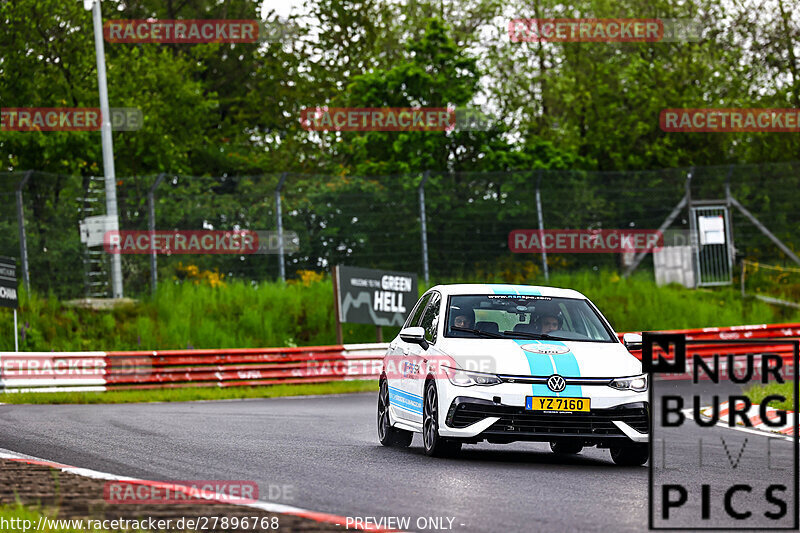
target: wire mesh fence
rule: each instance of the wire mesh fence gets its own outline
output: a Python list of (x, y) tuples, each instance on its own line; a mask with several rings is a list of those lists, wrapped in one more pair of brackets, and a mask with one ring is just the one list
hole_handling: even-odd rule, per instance
[[(800, 162), (616, 172), (538, 170), (505, 172), (420, 173), (380, 176), (318, 175), (287, 173), (269, 173), (251, 176), (224, 176), (142, 175), (117, 178), (120, 230), (150, 230), (151, 200), (154, 230), (275, 230), (278, 224), (277, 205), (279, 198), (282, 229), (298, 233), (299, 249), (283, 256), (286, 278), (294, 278), (302, 270), (326, 271), (335, 263), (424, 273), (425, 255), (432, 279), (483, 279), (539, 275), (542, 265), (540, 255), (511, 253), (508, 243), (509, 232), (516, 229), (537, 229), (540, 214), (545, 229), (658, 229), (686, 195), (693, 201), (726, 200), (727, 190), (791, 250), (800, 249)], [(80, 241), (79, 223), (88, 217), (106, 213), (102, 178), (35, 172), (0, 173), (0, 255), (20, 257), (22, 236), (26, 242), (31, 289), (68, 299), (108, 293), (108, 259), (102, 247), (89, 248)], [(156, 259), (159, 284), (191, 275), (187, 268), (254, 282), (279, 279), (281, 256), (274, 254), (159, 254)], [(732, 209), (732, 226), (736, 257), (783, 265), (791, 264), (787, 255), (743, 214)], [(138, 296), (152, 289), (152, 259), (148, 254), (122, 255), (125, 295)], [(621, 254), (550, 254), (547, 259), (550, 271), (589, 268), (621, 269)], [(690, 213), (683, 207), (667, 229), (690, 230)], [(423, 253), (421, 213), (425, 211), (427, 254)], [(639, 268), (652, 269), (652, 261), (646, 257)]]

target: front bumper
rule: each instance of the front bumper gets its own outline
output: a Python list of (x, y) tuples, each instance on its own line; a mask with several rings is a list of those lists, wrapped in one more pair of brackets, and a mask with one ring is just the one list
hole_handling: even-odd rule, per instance
[[(490, 400), (460, 396), (453, 399), (446, 413), (445, 428), (440, 429), (440, 434), (467, 437), (468, 441), (475, 442), (483, 440), (496, 443), (507, 443), (517, 441), (535, 441), (580, 440), (586, 445), (610, 446), (626, 442), (647, 442), (650, 428), (649, 403), (641, 401), (623, 404), (608, 408), (593, 409), (589, 412), (557, 414), (527, 410), (523, 407), (504, 405)], [(480, 430), (477, 434), (472, 430)]]

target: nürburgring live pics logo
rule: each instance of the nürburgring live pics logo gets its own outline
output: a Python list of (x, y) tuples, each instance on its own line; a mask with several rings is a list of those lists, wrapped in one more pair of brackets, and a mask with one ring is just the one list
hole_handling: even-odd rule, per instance
[[(741, 392), (743, 385), (787, 382), (785, 377), (797, 375), (800, 340), (773, 339), (767, 340), (687, 340), (683, 334), (644, 332), (643, 337), (642, 364), (650, 379), (651, 428), (648, 496), (650, 529), (693, 530), (797, 530), (799, 525), (798, 470), (800, 447), (798, 436), (798, 417), (794, 417), (794, 437), (791, 444), (784, 438), (766, 432), (754, 438), (751, 420), (756, 419), (769, 428), (787, 424), (787, 411), (767, 409), (769, 404), (786, 400), (779, 394), (769, 395), (759, 402), (757, 415), (747, 413), (757, 409), (749, 397)], [(691, 379), (690, 394), (667, 379), (678, 376)], [(659, 395), (654, 403), (655, 374), (663, 374), (662, 387), (670, 391)], [(794, 379), (794, 413), (798, 413), (798, 381)], [(672, 466), (667, 463), (667, 450), (672, 447), (677, 458)], [(724, 419), (720, 403), (727, 400), (728, 417)], [(732, 431), (718, 426), (737, 427), (737, 420), (744, 430)], [(660, 428), (667, 437), (657, 438), (655, 428)], [(699, 344), (696, 348), (687, 357), (687, 346)], [(660, 444), (660, 453), (654, 454), (656, 444)]]

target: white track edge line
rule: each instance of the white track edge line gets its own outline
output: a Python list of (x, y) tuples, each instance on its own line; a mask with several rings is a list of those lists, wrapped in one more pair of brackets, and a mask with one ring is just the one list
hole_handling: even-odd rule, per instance
[[(85, 477), (110, 481), (150, 482), (150, 480), (121, 476), (89, 469), (70, 466), (58, 462), (0, 448), (0, 459), (14, 459), (31, 460), (44, 462), (58, 464), (61, 471), (74, 474)], [(249, 507), (280, 514), (299, 514), (302, 516), (306, 514), (334, 514), (332, 513), (312, 511), (302, 508), (268, 502), (257, 501), (252, 503), (234, 503), (222, 500), (216, 500), (217, 503), (237, 505)], [(224, 496), (219, 493), (214, 492), (214, 496)]]

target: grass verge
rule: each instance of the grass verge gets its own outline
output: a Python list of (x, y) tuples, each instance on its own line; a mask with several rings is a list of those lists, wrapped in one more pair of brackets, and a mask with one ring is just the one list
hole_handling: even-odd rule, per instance
[(42, 393), (29, 392), (0, 394), (0, 403), (15, 404), (103, 404), (188, 401), (234, 399), (261, 398), (362, 392), (378, 391), (378, 380), (354, 380), (323, 383), (275, 385), (259, 387), (199, 388), (154, 389), (95, 392), (64, 392)]
[(786, 401), (777, 403), (772, 401), (769, 406), (779, 409), (790, 410), (794, 410), (794, 396), (793, 391), (794, 383), (790, 381), (781, 384), (777, 383), (761, 384), (753, 386), (746, 390), (746, 394), (751, 400), (754, 405), (762, 402), (764, 398), (770, 395), (777, 395), (785, 397)]
[[(163, 282), (155, 296), (147, 296), (136, 303), (109, 310), (91, 310), (66, 306), (51, 295), (20, 292), (20, 351), (140, 350), (306, 346), (336, 344), (336, 334), (331, 279), (326, 276), (319, 281), (304, 283), (263, 282), (253, 285), (239, 281), (231, 281), (220, 287), (189, 283)], [(638, 272), (629, 278), (621, 278), (615, 271), (554, 272), (549, 281), (536, 277), (514, 281), (578, 289), (598, 306), (617, 331), (636, 331), (786, 322), (800, 322), (800, 310), (776, 307), (756, 300), (742, 300), (738, 289), (733, 287), (693, 290), (674, 285), (658, 287), (649, 272)], [(366, 324), (343, 324), (346, 343), (375, 342), (376, 328)], [(0, 308), (0, 351), (12, 351), (14, 346), (13, 321), (10, 309)], [(498, 276), (495, 280), (470, 277), (436, 280), (443, 283), (460, 282), (509, 282)], [(383, 327), (384, 340), (393, 338), (400, 330), (396, 327)]]

